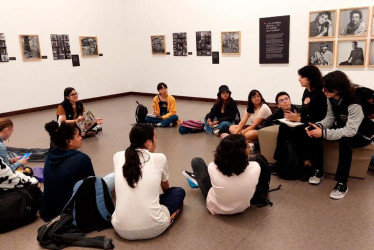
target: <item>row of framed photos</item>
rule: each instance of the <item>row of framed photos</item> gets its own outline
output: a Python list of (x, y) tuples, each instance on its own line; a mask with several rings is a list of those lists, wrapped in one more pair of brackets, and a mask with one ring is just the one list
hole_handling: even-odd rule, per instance
[(340, 67), (363, 67), (365, 66), (374, 67), (374, 38), (369, 40), (368, 46), (365, 38), (360, 39), (348, 40), (341, 40), (337, 41), (333, 40), (317, 41), (309, 41), (308, 54), (308, 60), (307, 64), (314, 65), (320, 67), (331, 67), (335, 66)]
[[(347, 8), (339, 10), (339, 16), (337, 19), (337, 10), (330, 10), (314, 11), (310, 12), (309, 17), (309, 39), (334, 38), (337, 33), (339, 38), (350, 37), (363, 37), (369, 35), (374, 36), (374, 6), (371, 15), (370, 13), (370, 7), (358, 7), (354, 8)], [(369, 27), (371, 22), (371, 28)]]
[[(39, 37), (38, 35), (19, 35), (20, 44), (22, 57), (24, 61), (32, 61), (41, 60), (42, 56), (40, 44)], [(56, 60), (71, 59), (71, 53), (70, 46), (69, 35), (65, 34), (51, 34), (50, 36), (53, 56), (53, 59)], [(99, 56), (97, 37), (89, 36), (80, 36), (79, 39), (81, 53), (82, 57), (91, 56)], [(9, 58), (4, 33), (0, 33), (0, 62), (8, 62)]]

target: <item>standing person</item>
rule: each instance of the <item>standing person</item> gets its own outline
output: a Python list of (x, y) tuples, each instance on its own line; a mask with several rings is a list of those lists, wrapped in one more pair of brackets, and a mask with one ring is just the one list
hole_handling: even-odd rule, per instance
[(14, 171), (19, 167), (25, 165), (28, 161), (29, 157), (21, 159), (21, 156), (14, 157), (9, 159), (6, 144), (5, 146), (4, 141), (9, 139), (13, 132), (13, 123), (10, 119), (6, 118), (0, 118), (0, 156), (4, 163), (10, 167), (12, 171)]
[(266, 103), (260, 92), (257, 90), (251, 90), (248, 96), (248, 103), (244, 113), (243, 117), (238, 125), (234, 125), (230, 126), (229, 130), (231, 134), (240, 134), (244, 135), (247, 141), (252, 142), (258, 140), (258, 132), (259, 126), (265, 118), (267, 118), (272, 113), (269, 107)]
[(258, 163), (254, 161), (248, 161), (249, 151), (244, 135), (235, 134), (226, 136), (217, 147), (214, 157), (214, 161), (207, 166), (203, 159), (199, 158), (193, 158), (191, 164), (194, 173), (183, 171), (183, 175), (193, 182), (197, 183), (206, 201), (206, 205), (211, 214), (232, 214), (241, 213), (250, 206), (252, 198), (256, 190), (256, 185), (261, 181), (265, 181), (265, 185), (269, 184), (266, 179), (260, 178), (260, 172), (262, 176), (267, 171), (263, 171)]
[(305, 129), (308, 136), (312, 138), (322, 138), (328, 140), (334, 140), (339, 142), (339, 159), (335, 179), (337, 183), (330, 194), (330, 198), (335, 199), (342, 199), (348, 191), (347, 183), (352, 159), (352, 148), (365, 147), (371, 143), (372, 131), (372, 125), (367, 125), (371, 122), (369, 118), (365, 117), (359, 99), (354, 93), (349, 78), (342, 71), (335, 71), (329, 73), (323, 77), (323, 92), (328, 99), (327, 114), (323, 120), (314, 124), (310, 123), (313, 129)]
[(315, 52), (310, 61), (312, 65), (320, 65), (327, 66), (332, 65), (332, 62), (333, 56), (332, 52), (328, 50), (328, 44), (324, 43), (321, 43), (320, 46), (320, 50)]
[[(113, 156), (115, 175), (116, 208), (112, 217), (112, 224), (117, 233), (123, 238), (130, 240), (147, 239), (156, 237), (166, 230), (173, 222), (175, 218), (182, 210), (185, 192), (182, 188), (176, 187), (169, 187), (169, 172), (166, 158), (164, 154), (155, 152), (157, 137), (156, 132), (153, 127), (147, 124), (135, 124), (131, 130), (129, 136), (131, 145), (124, 151), (118, 152)], [(159, 194), (160, 185), (164, 194)]]
[(221, 85), (217, 94), (217, 99), (210, 111), (206, 116), (204, 120), (206, 133), (213, 133), (219, 135), (225, 132), (229, 132), (229, 127), (234, 124), (238, 123), (240, 119), (240, 114), (238, 110), (236, 100), (235, 102), (231, 96), (231, 92), (227, 85)]
[(347, 61), (342, 62), (338, 65), (363, 65), (364, 61), (364, 56), (363, 49), (359, 47), (357, 41), (353, 41), (352, 44), (352, 50), (349, 57)]
[(159, 127), (170, 127), (178, 123), (178, 119), (176, 107), (176, 102), (173, 96), (168, 94), (168, 86), (162, 82), (157, 85), (157, 91), (160, 93), (154, 97), (152, 105), (153, 110), (153, 114), (155, 117), (146, 116), (145, 121)]
[(350, 20), (351, 20), (346, 26), (341, 34), (342, 35), (365, 35), (366, 33), (367, 26), (366, 25), (362, 18), (362, 11), (358, 9), (353, 9), (350, 13)]
[(333, 30), (331, 18), (331, 12), (327, 11), (322, 12), (318, 13), (314, 21), (310, 23), (310, 37), (321, 37), (332, 36), (333, 34)]

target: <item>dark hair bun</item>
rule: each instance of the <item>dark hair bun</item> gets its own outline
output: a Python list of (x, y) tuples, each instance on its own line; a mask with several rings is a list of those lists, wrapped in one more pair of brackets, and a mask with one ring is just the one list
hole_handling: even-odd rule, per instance
[(45, 127), (46, 131), (51, 135), (55, 134), (56, 133), (58, 128), (59, 128), (59, 124), (55, 121), (52, 121), (47, 123), (46, 122)]

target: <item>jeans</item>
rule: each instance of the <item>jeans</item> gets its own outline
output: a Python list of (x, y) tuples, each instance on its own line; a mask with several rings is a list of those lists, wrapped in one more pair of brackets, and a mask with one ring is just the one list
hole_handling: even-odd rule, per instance
[(206, 164), (202, 158), (201, 158), (196, 157), (192, 159), (191, 164), (193, 171), (194, 174), (199, 187), (205, 199), (206, 199), (209, 191), (212, 186), (209, 174), (208, 172), (208, 168)]
[(161, 123), (161, 127), (168, 127), (171, 125), (169, 124), (176, 123), (178, 121), (178, 117), (177, 115), (173, 115), (168, 118), (164, 120), (165, 119), (159, 118), (155, 118), (146, 116), (145, 121), (148, 123), (156, 124)]
[(162, 194), (160, 194), (160, 204), (166, 206), (169, 211), (170, 215), (171, 215), (175, 212), (182, 207), (184, 198), (185, 198), (185, 190), (179, 187), (172, 187), (168, 189)]
[(107, 186), (110, 191), (113, 191), (115, 187), (115, 177), (114, 172), (113, 172), (109, 174), (104, 177), (103, 178), (103, 179), (105, 182)]
[[(223, 121), (218, 124), (217, 129), (219, 129), (221, 133), (225, 133), (223, 132), (229, 133), (229, 127), (234, 124), (233, 123), (228, 121)], [(213, 133), (213, 128), (210, 127), (207, 122), (206, 118), (204, 118), (204, 122), (205, 126), (204, 129), (206, 132), (207, 133)], [(213, 120), (217, 120), (216, 118)]]

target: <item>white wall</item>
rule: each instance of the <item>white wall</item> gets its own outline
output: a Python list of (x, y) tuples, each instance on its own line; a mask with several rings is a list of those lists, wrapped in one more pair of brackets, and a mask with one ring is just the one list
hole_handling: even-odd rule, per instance
[[(68, 86), (74, 86), (80, 94), (81, 99), (131, 91), (155, 92), (156, 83), (163, 81), (167, 83), (171, 94), (187, 96), (214, 98), (219, 85), (224, 83), (229, 85), (235, 99), (246, 100), (248, 92), (254, 88), (260, 89), (266, 100), (272, 102), (276, 93), (284, 89), (290, 93), (295, 103), (300, 103), (302, 89), (298, 83), (297, 69), (305, 65), (307, 61), (309, 11), (354, 7), (373, 6), (373, 2), (369, 0), (359, 0), (355, 1), (339, 0), (321, 1), (274, 0), (260, 1), (234, 0), (161, 0), (157, 1), (145, 0), (67, 0), (63, 1), (51, 0), (2, 0), (2, 8), (0, 33), (5, 33), (9, 56), (15, 56), (18, 60), (0, 64), (0, 89), (3, 94), (0, 103), (0, 113), (52, 104), (62, 101), (63, 89)], [(290, 64), (259, 65), (259, 35), (258, 22), (259, 18), (281, 15), (291, 15), (290, 46)], [(99, 51), (105, 56), (94, 58), (80, 58), (81, 67), (73, 67), (70, 60), (53, 61), (50, 34), (69, 34), (72, 54), (80, 54), (78, 37), (82, 35), (98, 36)], [(212, 51), (220, 51), (220, 35), (221, 31), (241, 31), (241, 56), (222, 56), (220, 52), (220, 65), (213, 65), (211, 57), (196, 57), (195, 31), (212, 31)], [(40, 39), (42, 55), (47, 55), (49, 59), (38, 62), (23, 62), (18, 38), (19, 34), (38, 34)], [(187, 32), (188, 50), (194, 55), (185, 57), (174, 57), (172, 49), (172, 32)], [(373, 68), (343, 69), (353, 81), (374, 88)], [(167, 51), (172, 53), (168, 56), (151, 56), (150, 35), (166, 35)], [(323, 70), (324, 74), (336, 69)]]

